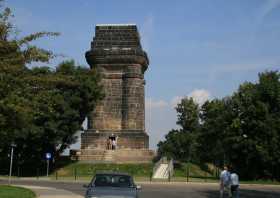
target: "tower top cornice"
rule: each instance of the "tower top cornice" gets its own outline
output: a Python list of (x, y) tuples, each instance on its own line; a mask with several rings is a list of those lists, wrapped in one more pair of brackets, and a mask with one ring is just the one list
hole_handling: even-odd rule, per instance
[(148, 57), (146, 53), (142, 48), (140, 41), (140, 36), (136, 24), (97, 24), (95, 28), (95, 36), (91, 44), (91, 49), (86, 54), (86, 58), (89, 65), (93, 67), (97, 64), (108, 64), (112, 63), (127, 64), (138, 64), (142, 65), (144, 70), (146, 70), (149, 63)]

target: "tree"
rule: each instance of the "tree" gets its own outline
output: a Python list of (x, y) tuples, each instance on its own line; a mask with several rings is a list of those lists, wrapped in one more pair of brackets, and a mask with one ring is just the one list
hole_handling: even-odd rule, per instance
[(193, 98), (184, 97), (181, 101), (177, 106), (176, 108), (178, 121), (177, 120), (177, 124), (181, 127), (184, 132), (190, 132), (190, 133), (194, 132), (198, 129), (199, 123), (199, 105), (194, 102)]
[[(52, 71), (44, 69), (43, 67), (40, 73), (40, 68), (31, 69), (31, 75), (26, 77), (26, 81), (29, 85), (29, 89), (26, 93), (25, 98), (28, 98), (30, 102), (30, 108), (33, 112), (32, 119), (32, 127), (36, 135), (32, 137), (28, 137), (28, 139), (36, 143), (38, 150), (38, 154), (43, 154), (46, 152), (50, 152), (57, 156), (58, 156), (67, 148), (76, 141), (74, 134), (81, 129), (82, 122), (95, 106), (97, 100), (101, 98), (100, 86), (98, 84), (98, 79), (96, 71), (87, 68), (83, 68), (75, 66), (73, 61), (66, 61), (59, 65), (56, 71)], [(37, 156), (37, 158), (42, 158), (42, 156)], [(66, 71), (65, 68), (69, 68)]]
[(52, 51), (46, 50), (38, 47), (34, 45), (32, 45), (32, 41), (34, 41), (43, 37), (57, 36), (60, 34), (57, 32), (48, 32), (44, 31), (31, 34), (19, 39), (17, 38), (17, 34), (16, 27), (10, 22), (10, 18), (13, 17), (12, 13), (10, 8), (3, 8), (3, 0), (0, 0), (0, 56), (2, 72), (4, 68), (5, 69), (10, 69), (16, 67), (20, 68), (24, 68), (28, 64), (32, 62), (47, 62), (56, 56)]
[(268, 178), (272, 178), (275, 173), (273, 169), (279, 165), (279, 116), (279, 86), (280, 84), (278, 72), (266, 72), (259, 74), (259, 82), (255, 84), (251, 83), (244, 83), (240, 86), (238, 91), (232, 96), (233, 106), (231, 111), (235, 113), (228, 131), (227, 145), (232, 145), (232, 148), (228, 148), (227, 151), (230, 161), (240, 172), (245, 178), (258, 178), (263, 177)]
[(13, 16), (10, 8), (3, 8), (3, 0), (1, 0), (0, 3), (0, 110), (0, 130), (1, 138), (5, 139), (0, 145), (0, 152), (5, 153), (7, 148), (3, 145), (11, 142), (14, 136), (19, 136), (23, 134), (26, 127), (30, 121), (30, 113), (32, 110), (28, 108), (28, 101), (24, 98), (22, 93), (25, 93), (25, 83), (23, 77), (29, 72), (25, 64), (35, 61), (39, 61), (46, 62), (53, 57), (53, 53), (49, 51), (38, 48), (30, 44), (30, 42), (44, 36), (58, 35), (58, 33), (46, 32), (41, 32), (29, 35), (20, 39), (17, 39), (16, 29), (9, 19)]
[(9, 153), (11, 141), (17, 143), (15, 162), (29, 168), (42, 163), (45, 152), (50, 152), (57, 157), (61, 153), (75, 141), (74, 133), (81, 129), (81, 125), (85, 118), (94, 108), (97, 101), (102, 98), (101, 87), (99, 84), (99, 78), (95, 70), (75, 65), (74, 61), (65, 61), (58, 65), (55, 70), (45, 67), (38, 67), (28, 68), (27, 65), (32, 62), (47, 62), (55, 56), (51, 51), (45, 50), (32, 45), (31, 42), (42, 37), (57, 36), (59, 33), (47, 32), (43, 32), (35, 33), (17, 40), (15, 28), (10, 22), (11, 12), (10, 8), (4, 8), (0, 13), (0, 134), (1, 138), (0, 147), (0, 156), (1, 166), (5, 167), (8, 163), (7, 153)]
[(240, 85), (238, 90), (230, 97), (225, 98), (221, 100), (217, 99), (211, 101), (207, 101), (202, 107), (200, 116), (202, 125), (198, 140), (200, 159), (210, 162), (218, 161), (232, 165), (240, 173), (242, 178), (252, 179), (263, 178), (270, 178), (277, 177), (277, 168), (279, 168), (279, 122), (279, 90), (280, 80), (278, 71), (259, 73), (259, 82), (255, 83), (246, 82)]
[(224, 163), (225, 153), (225, 146), (223, 140), (226, 134), (226, 127), (228, 123), (227, 116), (228, 118), (228, 113), (226, 107), (227, 99), (221, 100), (215, 99), (211, 101), (206, 101), (202, 106), (200, 111), (201, 129), (199, 132), (197, 140), (198, 144), (198, 148), (199, 156), (201, 162), (214, 162), (215, 164), (219, 164)]
[[(160, 156), (166, 155), (181, 161), (185, 161), (189, 158), (196, 162), (209, 162), (220, 166), (227, 164), (234, 167), (243, 179), (274, 178), (280, 179), (280, 86), (280, 75), (278, 71), (267, 71), (259, 74), (259, 81), (255, 83), (245, 82), (240, 85), (237, 91), (230, 96), (220, 99), (214, 99), (210, 101), (206, 101), (201, 107), (194, 103), (192, 99), (187, 98), (183, 99), (176, 109), (178, 113), (178, 119), (177, 123), (181, 129), (170, 131), (165, 137), (164, 141), (159, 142), (158, 147), (158, 152)], [(193, 152), (195, 156), (190, 156)]]
[(1, 100), (3, 109), (0, 114), (1, 115), (0, 130), (1, 137), (7, 140), (0, 145), (1, 150), (0, 153), (4, 159), (12, 141), (16, 142), (17, 146), (17, 153), (21, 155), (21, 160), (26, 167), (30, 164), (41, 164), (45, 152), (49, 152), (58, 157), (63, 151), (76, 141), (74, 134), (81, 129), (82, 123), (86, 117), (94, 108), (97, 101), (102, 98), (101, 88), (98, 82), (99, 80), (96, 71), (85, 68), (75, 66), (73, 61), (64, 62), (58, 66), (56, 71), (53, 71), (48, 68), (35, 68), (28, 70), (25, 75), (21, 76), (21, 80), (25, 85), (19, 93), (17, 89), (8, 96)]
[(193, 98), (183, 98), (176, 108), (178, 120), (177, 123), (181, 128), (177, 130), (172, 130), (165, 136), (165, 140), (159, 142), (158, 147), (158, 156), (167, 156), (177, 160), (186, 161), (190, 159), (194, 160), (196, 157), (195, 153), (196, 145), (196, 141), (197, 133), (199, 129), (199, 105), (194, 102)]

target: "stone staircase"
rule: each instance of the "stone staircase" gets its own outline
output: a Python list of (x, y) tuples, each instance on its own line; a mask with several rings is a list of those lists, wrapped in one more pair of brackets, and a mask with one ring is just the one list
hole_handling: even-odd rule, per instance
[(104, 153), (103, 160), (107, 162), (113, 162), (114, 160), (114, 152), (116, 151), (112, 150), (106, 150)]
[(155, 172), (153, 176), (154, 179), (167, 179), (169, 175), (168, 174), (168, 164), (160, 164), (156, 171)]
[(170, 178), (173, 174), (174, 173), (173, 160), (169, 160), (165, 157), (162, 157), (155, 165), (153, 170), (153, 174), (152, 178), (155, 179), (166, 179)]
[(75, 160), (77, 160), (90, 163), (139, 163), (151, 163), (152, 160), (155, 155), (154, 151), (146, 149), (126, 149), (108, 150), (86, 149), (82, 149), (75, 152), (76, 153), (72, 152), (71, 158)]
[(102, 161), (104, 158), (104, 150), (95, 150), (93, 153), (91, 149), (83, 149), (81, 150), (80, 151), (77, 156), (76, 156), (78, 160), (86, 161), (90, 161), (93, 157), (95, 160)]

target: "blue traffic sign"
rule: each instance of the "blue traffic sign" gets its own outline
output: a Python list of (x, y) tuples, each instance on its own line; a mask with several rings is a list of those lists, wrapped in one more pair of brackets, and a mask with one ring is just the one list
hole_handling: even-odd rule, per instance
[(46, 158), (47, 160), (51, 159), (52, 156), (51, 153), (46, 153)]

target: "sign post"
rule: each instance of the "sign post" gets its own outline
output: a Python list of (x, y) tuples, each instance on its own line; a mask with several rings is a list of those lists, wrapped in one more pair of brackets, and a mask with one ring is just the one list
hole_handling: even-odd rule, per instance
[(47, 167), (47, 178), (49, 174), (49, 160), (50, 160), (52, 156), (51, 157), (51, 153), (46, 153)]
[(15, 145), (17, 144), (13, 143), (12, 142), (11, 147), (10, 162), (9, 178), (8, 180), (9, 182), (9, 186), (11, 183), (12, 169), (13, 162), (13, 158), (14, 148), (17, 146)]

